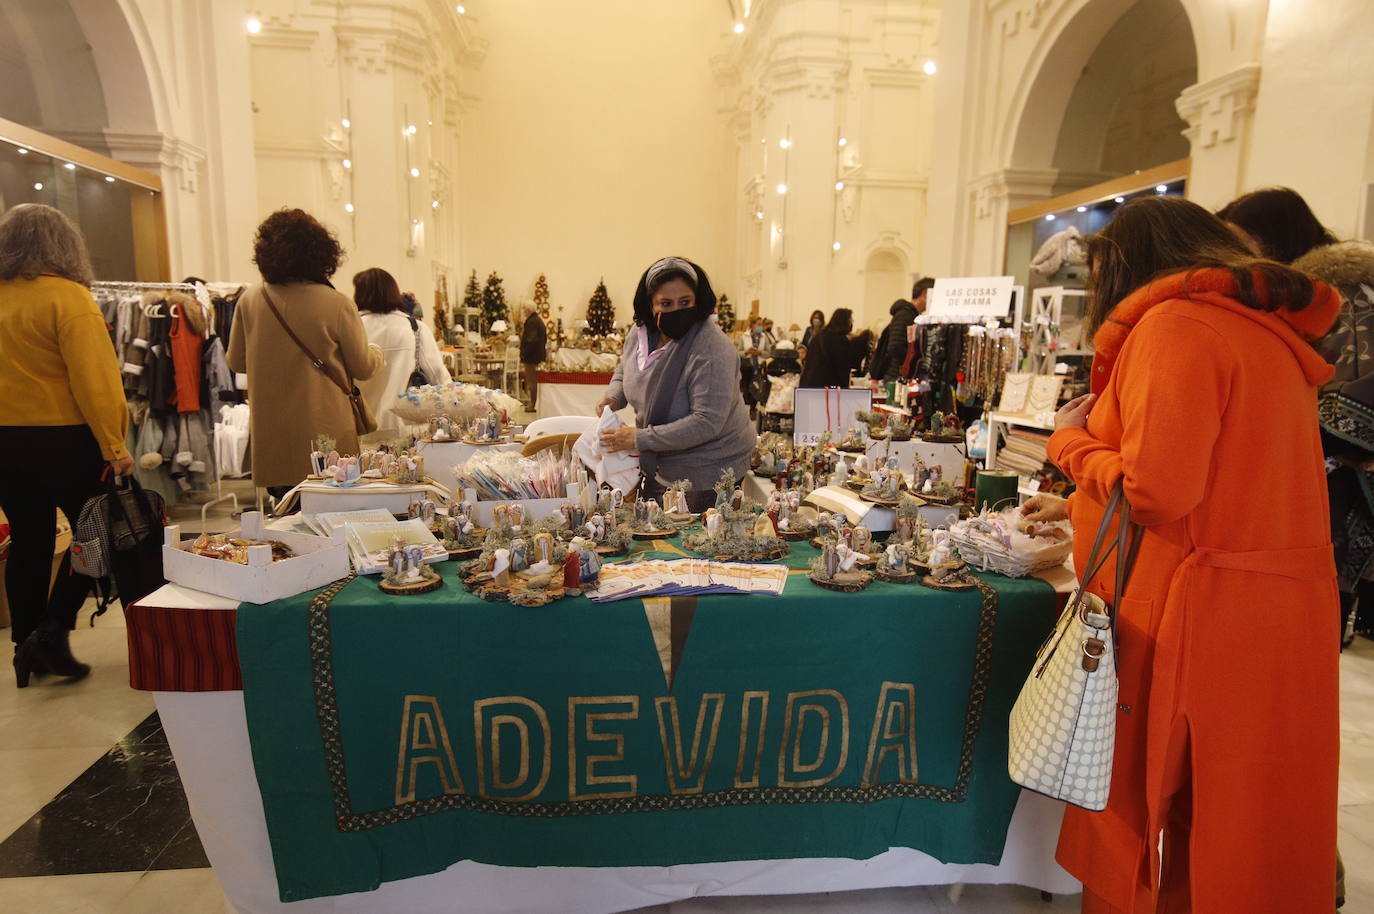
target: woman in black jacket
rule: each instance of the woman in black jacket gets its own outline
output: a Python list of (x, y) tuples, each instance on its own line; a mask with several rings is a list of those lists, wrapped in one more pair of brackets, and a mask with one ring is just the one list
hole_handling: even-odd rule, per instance
[(801, 375), (799, 386), (809, 388), (832, 387), (848, 387), (850, 370), (853, 354), (848, 335), (852, 327), (852, 311), (846, 308), (839, 308), (834, 311), (829, 322), (821, 332), (813, 337)]

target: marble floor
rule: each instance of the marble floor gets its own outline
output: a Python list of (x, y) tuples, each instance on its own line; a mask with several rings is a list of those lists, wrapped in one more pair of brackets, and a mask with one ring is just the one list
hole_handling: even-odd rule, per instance
[[(117, 605), (91, 625), (89, 604), (72, 636), (74, 654), (94, 667), (90, 678), (70, 685), (45, 679), (22, 691), (0, 680), (0, 910), (4, 914), (219, 914), (231, 911), (200, 846), (150, 695), (129, 689), (123, 616)], [(655, 914), (815, 914), (826, 912), (874, 914), (1044, 914), (1078, 911), (1077, 896), (1042, 900), (1038, 892), (1014, 886), (969, 886), (963, 891), (924, 887), (798, 896), (701, 898), (643, 910)], [(1374, 642), (1359, 638), (1341, 659), (1343, 757), (1340, 787), (1340, 840), (1348, 871), (1347, 913), (1374, 913)], [(200, 526), (199, 507), (185, 504), (174, 510), (188, 530)], [(226, 530), (234, 523), (224, 506), (213, 509), (209, 529)], [(237, 482), (241, 503), (251, 503), (251, 489)]]

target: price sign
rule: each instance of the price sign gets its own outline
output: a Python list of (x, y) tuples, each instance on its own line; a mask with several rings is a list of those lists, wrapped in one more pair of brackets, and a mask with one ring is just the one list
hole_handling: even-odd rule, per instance
[(867, 427), (857, 419), (856, 412), (872, 410), (872, 390), (867, 388), (848, 389), (830, 388), (798, 388), (794, 395), (794, 442), (798, 447), (817, 444), (825, 431), (830, 431), (833, 443), (838, 443), (850, 426), (864, 432)]

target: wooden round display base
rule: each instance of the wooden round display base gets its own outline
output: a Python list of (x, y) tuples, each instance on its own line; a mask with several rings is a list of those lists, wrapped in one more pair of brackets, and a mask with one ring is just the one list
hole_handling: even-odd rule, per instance
[(927, 443), (950, 444), (962, 443), (965, 439), (963, 435), (939, 435), (923, 434), (919, 436), (921, 441)]
[(859, 454), (866, 453), (866, 447), (862, 446), (857, 447), (853, 446), (838, 445), (835, 449), (841, 452), (855, 454)]
[(937, 581), (930, 575), (923, 577), (920, 582), (924, 587), (945, 591), (966, 591), (976, 589), (978, 585), (973, 580), (956, 574), (948, 577), (942, 581)]
[(464, 437), (459, 440), (463, 443), (468, 445), (481, 447), (486, 446), (492, 446), (507, 443), (503, 440), (497, 439), (498, 440), (484, 439), (480, 440), (469, 437)]
[(844, 487), (855, 492), (861, 492), (861, 490), (873, 482), (871, 478), (862, 478), (864, 479), (846, 481)]
[(681, 525), (687, 525), (696, 521), (698, 515), (690, 513), (683, 514), (673, 513), (664, 514), (670, 522)]
[(920, 499), (926, 503), (931, 505), (944, 506), (952, 506), (959, 504), (960, 500), (959, 496), (942, 496), (926, 493), (913, 493)]
[(805, 531), (803, 532), (788, 530), (779, 531), (779, 535), (784, 541), (794, 542), (808, 540), (814, 536), (814, 531)]
[(903, 573), (896, 573), (884, 570), (880, 567), (874, 572), (877, 579), (884, 582), (898, 584), (909, 584), (918, 583), (924, 574), (924, 571), (910, 571)]
[(439, 438), (421, 437), (419, 442), (429, 444), (457, 443), (460, 439), (450, 437), (446, 438)]
[(628, 552), (628, 546), (616, 547), (608, 545), (602, 545), (595, 548), (596, 553), (601, 556), (613, 557), (626, 555)]
[(647, 540), (666, 539), (676, 535), (680, 532), (676, 529), (666, 529), (668, 530), (650, 531), (636, 531), (632, 532), (632, 537), (637, 540)]
[(383, 580), (378, 583), (379, 590), (390, 595), (405, 596), (428, 593), (438, 589), (443, 585), (443, 581), (439, 574), (429, 570), (418, 582), (399, 584), (391, 584)]
[(889, 507), (897, 507), (900, 502), (900, 495), (896, 497), (892, 497), (887, 495), (871, 495), (860, 491), (860, 498), (865, 501), (882, 506)]
[(814, 574), (808, 575), (809, 579), (817, 586), (834, 591), (849, 593), (861, 591), (867, 587), (873, 580), (873, 575), (867, 572), (843, 572), (834, 578), (828, 579), (817, 578)]
[(760, 478), (768, 479), (772, 479), (778, 474), (774, 473), (766, 473), (755, 468), (750, 470), (752, 474)]

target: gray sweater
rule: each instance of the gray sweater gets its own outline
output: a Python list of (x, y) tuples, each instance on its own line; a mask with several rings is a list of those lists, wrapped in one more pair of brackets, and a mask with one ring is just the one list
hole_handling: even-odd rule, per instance
[[(637, 433), (638, 449), (658, 454), (657, 475), (666, 482), (688, 479), (696, 491), (711, 488), (725, 468), (734, 468), (737, 482), (747, 472), (756, 436), (740, 391), (739, 352), (714, 322), (708, 322), (695, 337), (670, 409), (668, 422), (651, 427), (640, 427)], [(636, 326), (628, 335), (623, 353), (607, 392), (618, 410), (629, 403), (643, 422), (650, 404), (646, 402), (649, 380), (667, 363), (674, 342), (641, 372), (639, 364), (640, 333)]]

